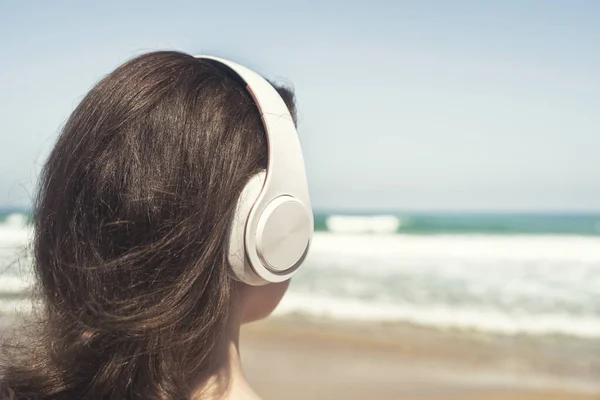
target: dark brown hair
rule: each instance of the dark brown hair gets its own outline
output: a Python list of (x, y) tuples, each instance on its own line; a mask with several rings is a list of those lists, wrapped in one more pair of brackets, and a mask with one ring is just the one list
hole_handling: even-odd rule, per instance
[[(267, 150), (264, 130), (255, 104), (237, 76), (218, 63), (177, 52), (153, 52), (132, 59), (104, 78), (84, 97), (67, 122), (43, 170), (34, 211), (34, 263), (40, 304), (35, 323), (26, 331), (31, 339), (12, 345), (0, 371), (0, 397), (15, 399), (78, 399), (82, 398), (139, 399), (183, 399), (190, 396), (192, 378), (211, 368), (227, 321), (233, 292), (227, 269), (227, 233), (238, 195), (251, 175), (267, 166)], [(292, 91), (277, 88), (294, 115)]]

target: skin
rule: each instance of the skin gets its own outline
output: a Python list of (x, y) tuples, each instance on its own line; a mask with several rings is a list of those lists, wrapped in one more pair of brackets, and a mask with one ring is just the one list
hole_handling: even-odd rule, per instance
[(236, 283), (236, 295), (233, 301), (229, 326), (226, 333), (227, 338), (221, 352), (221, 362), (214, 374), (207, 378), (203, 378), (193, 391), (191, 399), (196, 400), (262, 400), (251, 387), (244, 374), (240, 358), (239, 343), (240, 329), (243, 324), (263, 319), (269, 316), (275, 309), (286, 292), (289, 285), (289, 280), (281, 283), (270, 284), (263, 286), (252, 286), (241, 283)]

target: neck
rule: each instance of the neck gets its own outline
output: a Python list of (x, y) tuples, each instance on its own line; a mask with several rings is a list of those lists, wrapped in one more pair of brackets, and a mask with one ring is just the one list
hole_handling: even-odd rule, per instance
[(239, 348), (239, 341), (241, 318), (232, 318), (232, 322), (228, 330), (227, 335), (222, 345), (218, 359), (217, 368), (213, 370), (209, 376), (205, 376), (201, 380), (202, 383), (196, 386), (192, 394), (191, 399), (196, 400), (204, 399), (217, 400), (260, 400), (258, 396), (251, 388), (244, 375), (241, 363)]

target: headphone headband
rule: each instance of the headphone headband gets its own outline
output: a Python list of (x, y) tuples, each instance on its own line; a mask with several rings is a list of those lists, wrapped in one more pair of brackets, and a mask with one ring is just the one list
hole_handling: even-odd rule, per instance
[(238, 279), (254, 284), (283, 281), (289, 279), (305, 258), (312, 234), (314, 222), (311, 207), (301, 147), (293, 120), (285, 103), (279, 94), (269, 82), (257, 73), (243, 66), (231, 61), (211, 56), (195, 56), (199, 58), (214, 60), (228, 67), (246, 83), (246, 88), (253, 98), (260, 113), (266, 135), (268, 147), (268, 164), (264, 185), (247, 216), (244, 232), (245, 255), (252, 271), (241, 272), (234, 267), (234, 274)]

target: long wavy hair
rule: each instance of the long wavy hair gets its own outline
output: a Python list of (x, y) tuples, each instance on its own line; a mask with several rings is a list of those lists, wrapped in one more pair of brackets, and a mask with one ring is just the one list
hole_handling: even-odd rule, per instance
[[(0, 367), (0, 397), (12, 399), (183, 399), (191, 396), (192, 378), (207, 373), (218, 363), (217, 356), (235, 294), (227, 265), (228, 228), (238, 196), (249, 178), (267, 165), (267, 148), (264, 130), (255, 104), (238, 77), (218, 63), (177, 52), (164, 51), (145, 54), (128, 61), (96, 84), (73, 111), (44, 167), (34, 208), (34, 266), (39, 306), (30, 325), (14, 336)], [(277, 88), (295, 118), (294, 97), (289, 89)]]

